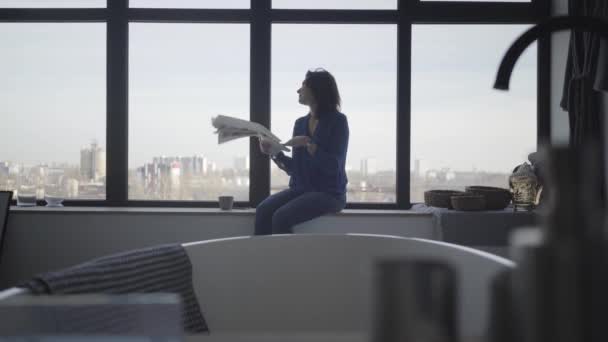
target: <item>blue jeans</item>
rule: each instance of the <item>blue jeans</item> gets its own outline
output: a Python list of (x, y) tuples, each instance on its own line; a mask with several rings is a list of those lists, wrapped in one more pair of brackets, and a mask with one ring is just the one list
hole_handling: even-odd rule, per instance
[(321, 216), (330, 213), (338, 212), (344, 208), (345, 202), (338, 199), (324, 192), (308, 192), (296, 191), (292, 189), (288, 189), (272, 195), (259, 204), (256, 209), (255, 230), (255, 235), (283, 234), (292, 233), (292, 227), (298, 224)]

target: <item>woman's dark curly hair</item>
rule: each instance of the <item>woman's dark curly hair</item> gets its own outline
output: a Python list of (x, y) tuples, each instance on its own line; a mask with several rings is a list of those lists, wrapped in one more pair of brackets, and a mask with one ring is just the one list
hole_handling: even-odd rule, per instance
[(311, 91), (316, 103), (316, 110), (320, 119), (325, 113), (340, 111), (341, 99), (335, 79), (328, 71), (318, 68), (319, 69), (309, 70), (306, 74), (304, 83)]

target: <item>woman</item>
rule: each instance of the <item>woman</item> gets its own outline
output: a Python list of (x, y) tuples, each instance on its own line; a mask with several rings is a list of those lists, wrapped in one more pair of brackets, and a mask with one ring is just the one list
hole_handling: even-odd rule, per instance
[(270, 155), (275, 163), (290, 176), (289, 188), (268, 197), (256, 208), (255, 234), (260, 235), (292, 233), (292, 226), (329, 213), (338, 212), (344, 208), (346, 201), (346, 187), (347, 181), (345, 166), (349, 135), (349, 130), (346, 116), (339, 112), (341, 100), (334, 77), (328, 72), (322, 69), (307, 72), (301, 87), (297, 92), (299, 96), (299, 103), (309, 107), (309, 113), (295, 121), (292, 139), (284, 144), (292, 147), (292, 157), (288, 157), (281, 152), (273, 150), (269, 141), (262, 139), (259, 146), (263, 153)]

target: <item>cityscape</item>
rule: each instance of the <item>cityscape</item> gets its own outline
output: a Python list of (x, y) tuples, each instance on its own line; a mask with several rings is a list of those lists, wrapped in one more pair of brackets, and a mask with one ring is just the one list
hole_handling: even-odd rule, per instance
[[(129, 170), (129, 200), (214, 201), (221, 195), (231, 195), (238, 201), (247, 201), (249, 194), (249, 156), (237, 156), (233, 158), (233, 164), (229, 167), (219, 167), (217, 163), (201, 154), (192, 156), (159, 156), (136, 168)], [(104, 200), (106, 196), (106, 150), (94, 141), (80, 149), (80, 165), (71, 165), (67, 163), (35, 163), (30, 165), (9, 161), (0, 161), (0, 189), (13, 191), (15, 195), (33, 195), (42, 200), (46, 195), (72, 199)], [(421, 160), (414, 159), (414, 168), (410, 173), (411, 203), (424, 202), (424, 191), (435, 189), (463, 190), (467, 185), (483, 185), (507, 188), (510, 170), (504, 173), (488, 172), (482, 170), (460, 171), (452, 170), (447, 166), (440, 169), (421, 170)], [(347, 188), (347, 201), (352, 202), (377, 203), (394, 203), (396, 199), (396, 178), (395, 171), (378, 169), (376, 159), (370, 158), (361, 159), (357, 167), (347, 166), (347, 174), (349, 181)], [(271, 168), (271, 193), (276, 193), (288, 187), (289, 177), (272, 163)]]

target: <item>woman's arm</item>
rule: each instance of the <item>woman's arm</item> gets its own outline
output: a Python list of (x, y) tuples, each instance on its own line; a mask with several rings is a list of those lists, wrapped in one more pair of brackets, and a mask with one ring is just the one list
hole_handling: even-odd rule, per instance
[[(279, 153), (271, 158), (275, 163), (278, 167), (284, 171), (290, 176), (292, 175), (293, 167), (293, 159), (290, 157), (286, 156), (283, 152), (279, 152)], [(292, 133), (292, 137), (296, 136), (299, 120), (297, 120), (294, 124), (293, 132)]]
[(337, 119), (332, 128), (327, 141), (321, 141), (312, 137), (311, 144), (307, 151), (313, 156), (312, 160), (321, 170), (327, 173), (332, 174), (338, 173), (344, 166), (348, 147), (349, 133), (349, 129), (347, 120), (345, 116), (340, 115)]
[(292, 168), (292, 163), (293, 161), (291, 157), (286, 156), (283, 152), (280, 152), (276, 155), (271, 157), (271, 158), (279, 168), (286, 172), (287, 174), (291, 176)]

